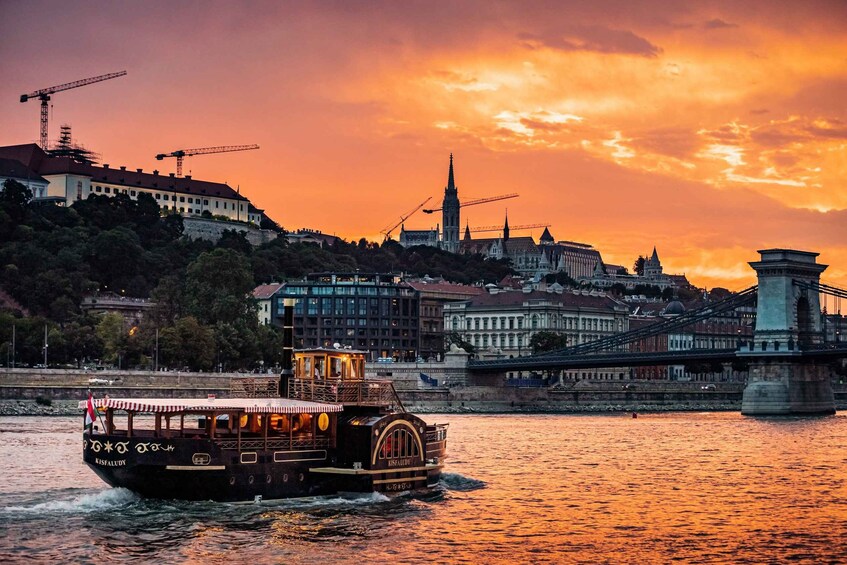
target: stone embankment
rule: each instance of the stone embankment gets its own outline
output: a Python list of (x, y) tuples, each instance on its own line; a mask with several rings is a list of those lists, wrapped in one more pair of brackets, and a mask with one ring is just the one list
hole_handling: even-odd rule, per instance
[[(422, 387), (412, 379), (397, 379), (395, 386), (407, 410), (420, 413), (594, 413), (617, 412), (712, 411), (740, 411), (743, 383), (731, 383), (631, 382), (570, 382), (558, 387), (526, 388), (491, 386)], [(89, 389), (97, 396), (148, 398), (195, 398), (213, 394), (223, 397), (229, 396), (231, 378), (250, 376), (241, 373), (111, 372), (15, 370), (0, 370), (0, 415), (79, 415), (78, 402), (85, 398)], [(834, 385), (837, 410), (847, 410), (847, 385), (839, 383)]]

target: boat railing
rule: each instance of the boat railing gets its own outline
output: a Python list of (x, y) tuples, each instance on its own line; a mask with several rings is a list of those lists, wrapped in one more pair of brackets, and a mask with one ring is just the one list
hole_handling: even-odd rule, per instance
[(278, 395), (279, 377), (233, 377), (230, 382), (230, 396), (233, 398), (264, 398), (275, 397)]
[(405, 412), (405, 409), (397, 394), (391, 381), (359, 380), (329, 380), (293, 379), (289, 382), (288, 397), (294, 399), (321, 402), (340, 403), (346, 405), (369, 406), (382, 406)]
[(268, 450), (272, 449), (279, 450), (302, 450), (333, 447), (332, 438), (328, 437), (316, 437), (294, 438), (283, 437), (284, 438), (257, 438), (243, 439), (239, 440), (234, 438), (220, 439), (216, 439), (215, 441), (220, 449), (229, 450)]

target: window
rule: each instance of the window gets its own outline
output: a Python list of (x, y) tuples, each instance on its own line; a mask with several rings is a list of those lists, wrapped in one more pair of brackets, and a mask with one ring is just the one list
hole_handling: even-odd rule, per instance
[(136, 191), (134, 190), (133, 189), (130, 193), (130, 195), (134, 197), (135, 195), (136, 197)]
[(110, 187), (104, 187), (104, 192), (107, 194), (109, 194), (111, 191)]
[(179, 210), (180, 212), (184, 212), (184, 210), (185, 212), (184, 207), (180, 207)]
[(209, 204), (209, 201), (206, 199), (203, 200), (203, 205), (206, 206), (210, 205)]
[(193, 204), (193, 198), (189, 197), (188, 199), (188, 203), (191, 204)]
[(219, 206), (219, 201), (215, 201), (215, 208), (218, 208)]
[(184, 196), (180, 196), (179, 199), (180, 202), (185, 202), (185, 198)]
[(155, 198), (158, 200), (162, 199), (161, 198), (161, 196), (158, 192), (156, 195), (155, 193)]
[(99, 186), (95, 186), (95, 192), (100, 193), (102, 189), (101, 186), (97, 185)]

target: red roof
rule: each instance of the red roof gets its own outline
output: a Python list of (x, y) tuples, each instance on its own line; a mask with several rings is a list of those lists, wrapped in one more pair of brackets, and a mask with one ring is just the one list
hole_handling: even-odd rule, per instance
[(253, 298), (259, 300), (263, 300), (270, 299), (278, 290), (284, 286), (284, 283), (273, 283), (271, 284), (265, 284), (257, 286), (252, 292)]

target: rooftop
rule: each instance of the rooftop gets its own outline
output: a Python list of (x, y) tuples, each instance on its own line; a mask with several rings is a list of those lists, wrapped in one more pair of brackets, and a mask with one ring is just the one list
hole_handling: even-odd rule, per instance
[(35, 144), (0, 147), (0, 158), (15, 159), (42, 176), (69, 174), (91, 177), (92, 183), (99, 182), (129, 187), (134, 187), (193, 195), (215, 196), (244, 201), (248, 200), (226, 184), (194, 179), (190, 176), (180, 177), (173, 175), (159, 175), (157, 171), (146, 173), (141, 169), (129, 170), (125, 167), (112, 168), (107, 164), (96, 166), (75, 161), (67, 157), (50, 157)]

